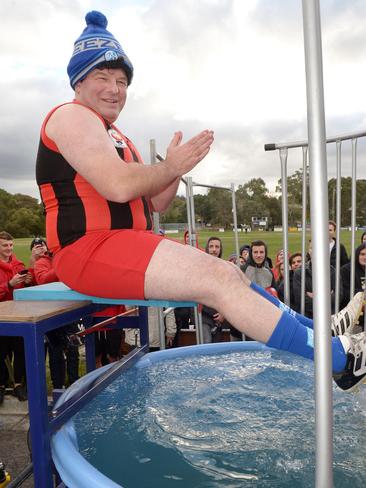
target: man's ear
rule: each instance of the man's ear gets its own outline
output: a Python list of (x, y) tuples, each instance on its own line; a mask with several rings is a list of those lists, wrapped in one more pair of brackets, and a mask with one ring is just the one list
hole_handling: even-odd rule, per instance
[(75, 86), (75, 93), (80, 93), (80, 86), (82, 82), (83, 81), (78, 81)]

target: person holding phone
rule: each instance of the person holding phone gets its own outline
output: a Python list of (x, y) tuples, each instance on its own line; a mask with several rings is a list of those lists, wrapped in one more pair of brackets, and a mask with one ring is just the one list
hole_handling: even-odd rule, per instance
[[(13, 289), (20, 288), (29, 285), (33, 283), (33, 277), (31, 272), (25, 268), (24, 263), (17, 259), (13, 251), (13, 237), (8, 233), (3, 230), (0, 234), (0, 301), (13, 300)], [(21, 401), (27, 400), (25, 380), (25, 367), (24, 344), (23, 338), (22, 337), (0, 337), (0, 406), (4, 400), (6, 383), (8, 379), (8, 374), (5, 361), (7, 356), (13, 358), (14, 380), (13, 394)]]

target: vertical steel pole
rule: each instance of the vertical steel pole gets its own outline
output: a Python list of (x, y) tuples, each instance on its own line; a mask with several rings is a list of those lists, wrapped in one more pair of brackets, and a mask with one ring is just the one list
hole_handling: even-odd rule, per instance
[(305, 269), (306, 247), (306, 227), (307, 205), (307, 188), (308, 178), (307, 155), (307, 147), (303, 145), (302, 149), (303, 155), (303, 169), (302, 192), (302, 244), (301, 251), (302, 255), (301, 278), (301, 314), (305, 315)]
[(353, 296), (355, 288), (355, 240), (356, 218), (356, 211), (357, 177), (357, 138), (353, 138), (352, 141), (352, 200), (351, 233), (351, 258), (350, 297), (351, 300)]
[[(150, 164), (152, 165), (157, 163), (156, 152), (156, 144), (155, 139), (151, 139), (150, 142)], [(154, 233), (158, 234), (160, 225), (159, 218), (159, 213), (157, 212), (153, 212), (153, 221)]]
[(165, 339), (165, 324), (163, 312), (163, 308), (159, 307), (158, 310), (158, 316), (159, 334), (160, 346), (160, 350), (162, 350), (166, 348)]
[(337, 165), (336, 182), (336, 221), (337, 225), (336, 232), (336, 270), (335, 299), (335, 312), (337, 313), (339, 310), (340, 276), (340, 242), (341, 220), (341, 141), (337, 139), (336, 143), (337, 155), (336, 161)]
[[(187, 210), (189, 225), (190, 241), (190, 245), (196, 247), (197, 243), (195, 220), (194, 198), (193, 191), (193, 182), (192, 177), (186, 177), (187, 187)], [(196, 329), (196, 340), (197, 344), (203, 344), (203, 334), (202, 315), (199, 310), (197, 305), (194, 309), (194, 313)]]
[(187, 201), (187, 212), (189, 220), (190, 238), (190, 245), (196, 247), (197, 243), (196, 231), (195, 220), (194, 197), (193, 192), (193, 184), (192, 177), (186, 177), (187, 185), (187, 195), (189, 203)]
[[(162, 314), (162, 310), (160, 307), (158, 310), (158, 323), (159, 331), (160, 345), (160, 349), (165, 349), (165, 326), (164, 319)], [(154, 139), (150, 139), (150, 164), (152, 165), (157, 163), (156, 143)], [(160, 216), (158, 212), (153, 212), (153, 229), (155, 234), (158, 234), (160, 229)]]
[(239, 252), (239, 245), (238, 230), (237, 215), (236, 202), (235, 187), (234, 183), (231, 183), (232, 202), (233, 216), (234, 231), (235, 243), (235, 251), (237, 258), (237, 266), (240, 267)]
[(284, 266), (284, 297), (286, 305), (290, 305), (290, 298), (289, 275), (289, 267), (288, 240), (288, 204), (287, 181), (287, 163), (288, 151), (287, 147), (279, 150), (281, 165), (281, 175), (282, 197), (282, 216), (283, 238)]
[(316, 488), (331, 488), (333, 484), (332, 461), (333, 456), (332, 441), (332, 426), (333, 422), (332, 401), (332, 371), (330, 319), (330, 285), (329, 260), (327, 167), (323, 82), (322, 65), (322, 48), (319, 0), (302, 0), (306, 73), (308, 130), (310, 174), (311, 223), (313, 256), (314, 325), (315, 339), (315, 405), (316, 427), (316, 461), (315, 484)]

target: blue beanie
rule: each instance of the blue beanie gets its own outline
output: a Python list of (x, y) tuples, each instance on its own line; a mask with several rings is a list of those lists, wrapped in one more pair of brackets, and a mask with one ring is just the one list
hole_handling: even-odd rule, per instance
[(111, 33), (106, 30), (108, 23), (107, 18), (100, 12), (96, 11), (92, 11), (87, 14), (85, 18), (87, 26), (74, 44), (74, 51), (67, 68), (71, 87), (74, 89), (77, 82), (82, 80), (94, 69), (99, 65), (108, 61), (121, 61), (121, 67), (126, 73), (130, 85), (133, 75), (133, 66), (119, 43)]

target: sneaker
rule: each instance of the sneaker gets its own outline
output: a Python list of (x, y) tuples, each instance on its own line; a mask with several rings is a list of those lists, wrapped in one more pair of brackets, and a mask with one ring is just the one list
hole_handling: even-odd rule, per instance
[(18, 398), (19, 401), (26, 401), (28, 400), (27, 396), (26, 389), (25, 387), (21, 385), (17, 385), (13, 390), (13, 395)]
[(364, 307), (366, 298), (365, 297), (365, 292), (357, 292), (347, 306), (340, 311), (336, 314), (332, 315), (331, 320), (331, 324), (332, 334), (335, 336), (349, 334), (353, 334), (363, 331), (362, 327), (358, 326), (358, 321)]
[(333, 374), (333, 378), (337, 385), (343, 390), (347, 392), (351, 392), (355, 390), (357, 386), (366, 381), (366, 332), (353, 335), (342, 336), (342, 345), (348, 344), (347, 355), (347, 361), (345, 370), (340, 373)]
[(2, 405), (4, 401), (5, 393), (5, 386), (1, 386), (0, 389), (0, 405)]

